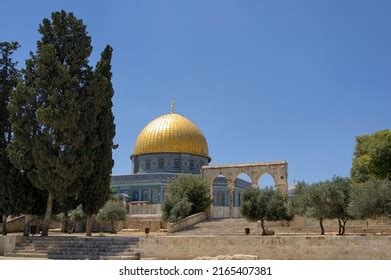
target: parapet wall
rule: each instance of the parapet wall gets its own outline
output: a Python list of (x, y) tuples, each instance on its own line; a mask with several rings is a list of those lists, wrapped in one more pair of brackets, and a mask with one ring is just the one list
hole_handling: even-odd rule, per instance
[(391, 236), (262, 236), (163, 236), (146, 236), (140, 238), (140, 250), (142, 258), (173, 259), (193, 259), (203, 256), (211, 256), (240, 254), (247, 255), (256, 255), (260, 259), (315, 259), (349, 259), (353, 260), (368, 259), (391, 259)]
[(187, 217), (175, 223), (167, 223), (167, 231), (168, 233), (172, 233), (177, 232), (183, 230), (192, 226), (208, 219), (208, 215), (204, 212), (201, 212)]
[[(20, 216), (22, 217), (18, 217), (10, 219), (7, 220), (7, 233), (22, 232), (23, 232), (24, 226), (24, 220), (25, 222), (24, 216)], [(0, 229), (0, 233), (2, 233), (2, 224), (0, 224), (1, 225)]]

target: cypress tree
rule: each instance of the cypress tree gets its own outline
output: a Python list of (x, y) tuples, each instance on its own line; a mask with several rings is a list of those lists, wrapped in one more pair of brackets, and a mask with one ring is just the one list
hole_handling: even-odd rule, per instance
[(16, 68), (17, 62), (12, 61), (12, 54), (19, 46), (18, 42), (0, 42), (0, 49), (1, 53), (0, 62), (0, 211), (3, 215), (3, 225), (2, 234), (7, 235), (7, 215), (18, 215), (24, 213), (30, 209), (33, 202), (33, 189), (26, 175), (15, 167), (8, 158), (7, 148), (12, 139), (12, 133), (11, 124), (7, 107), (9, 103), (11, 93), (15, 88), (20, 77), (20, 71)]
[(11, 127), (7, 110), (10, 94), (16, 85), (18, 78), (18, 70), (15, 68), (17, 63), (13, 61), (11, 57), (13, 53), (20, 45), (16, 42), (0, 42), (1, 57), (0, 58), (0, 133), (0, 212), (3, 216), (3, 225), (2, 234), (6, 235), (7, 231), (6, 227), (7, 221), (7, 217), (10, 213), (11, 206), (9, 197), (10, 189), (10, 173), (12, 166), (8, 158), (6, 150), (7, 146), (11, 140), (12, 133), (11, 132)]
[(80, 187), (78, 180), (91, 170), (92, 163), (88, 161), (88, 151), (84, 149), (85, 138), (81, 127), (84, 99), (92, 73), (91, 68), (88, 64), (88, 58), (92, 50), (91, 39), (87, 34), (85, 25), (71, 13), (62, 11), (52, 13), (51, 20), (45, 18), (39, 27), (39, 31), (42, 36), (37, 43), (37, 51), (26, 61), (26, 69), (23, 82), (19, 84), (14, 92), (9, 106), (14, 132), (14, 138), (8, 150), (11, 160), (19, 169), (24, 170), (35, 187), (48, 192), (47, 204), (42, 235), (47, 236), (52, 212), (53, 199), (56, 199), (60, 204), (70, 196), (78, 192)]
[(112, 105), (113, 89), (111, 81), (112, 74), (111, 69), (112, 48), (108, 45), (101, 55), (101, 60), (97, 63), (92, 80), (89, 88), (86, 102), (91, 104), (85, 107), (91, 109), (86, 111), (87, 115), (86, 118), (90, 118), (89, 122), (84, 122), (86, 141), (85, 146), (91, 151), (89, 160), (93, 163), (92, 172), (81, 180), (82, 185), (78, 200), (82, 204), (83, 210), (86, 215), (87, 219), (86, 235), (91, 236), (93, 216), (103, 207), (110, 196), (111, 192), (110, 185), (110, 177), (112, 168), (114, 163), (112, 159), (113, 139), (115, 135), (114, 117), (112, 111)]

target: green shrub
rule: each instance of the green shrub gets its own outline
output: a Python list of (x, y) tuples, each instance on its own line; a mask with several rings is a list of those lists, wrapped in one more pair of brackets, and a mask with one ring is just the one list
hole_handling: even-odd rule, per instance
[(200, 212), (204, 212), (209, 206), (211, 203), (210, 192), (208, 184), (200, 176), (194, 175), (178, 175), (169, 184), (167, 188), (167, 196), (162, 205), (162, 217), (164, 221), (175, 222), (180, 220), (186, 217)]

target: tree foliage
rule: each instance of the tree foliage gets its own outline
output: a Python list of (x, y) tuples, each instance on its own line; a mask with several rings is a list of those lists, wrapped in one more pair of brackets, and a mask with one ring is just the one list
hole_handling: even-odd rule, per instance
[(277, 192), (271, 189), (264, 189), (252, 188), (250, 187), (243, 192), (241, 208), (241, 213), (244, 217), (250, 221), (261, 221), (262, 235), (266, 235), (266, 230), (264, 225), (264, 221), (273, 221), (284, 220), (289, 219), (288, 214), (288, 210), (286, 200)]
[(391, 216), (391, 181), (386, 179), (381, 180), (379, 179), (372, 179), (362, 183), (355, 184), (353, 188), (352, 187), (351, 202), (348, 211), (350, 215), (358, 219), (376, 218), (382, 216)]
[(86, 109), (86, 118), (83, 123), (85, 134), (85, 143), (84, 147), (91, 152), (89, 161), (93, 162), (92, 171), (80, 181), (81, 185), (81, 189), (78, 201), (83, 205), (83, 209), (87, 216), (87, 235), (91, 236), (92, 219), (92, 215), (96, 214), (104, 205), (111, 195), (110, 180), (111, 171), (114, 163), (112, 158), (113, 140), (115, 133), (114, 117), (112, 111), (112, 105), (113, 90), (111, 80), (111, 66), (112, 48), (108, 45), (103, 52), (101, 58), (96, 67), (87, 94), (85, 107)]
[(69, 217), (72, 222), (81, 222), (85, 220), (86, 216), (82, 208), (82, 205), (79, 205), (78, 207), (74, 209), (69, 212)]
[(351, 186), (349, 178), (333, 177), (333, 179), (308, 185), (307, 183), (301, 182), (297, 185), (295, 192), (295, 197), (293, 202), (295, 210), (297, 214), (318, 220), (321, 230), (321, 236), (325, 233), (323, 222), (326, 219), (337, 219), (339, 227), (339, 234), (345, 234), (345, 227), (347, 220), (351, 217), (348, 212), (348, 208), (350, 201)]
[[(12, 134), (8, 111), (7, 110), (7, 106), (9, 102), (11, 92), (15, 87), (18, 81), (19, 70), (16, 67), (17, 63), (12, 60), (12, 54), (20, 45), (16, 42), (0, 42), (0, 49), (1, 53), (0, 60), (0, 211), (4, 216), (5, 219), (12, 210), (12, 206), (10, 196), (12, 192), (12, 186), (10, 181), (12, 178), (12, 174), (16, 171), (9, 159), (6, 151), (7, 147), (11, 141)], [(2, 232), (6, 235), (6, 230)]]
[[(8, 215), (19, 215), (23, 213), (30, 213), (36, 205), (36, 201), (35, 192), (26, 173), (16, 168), (9, 158), (7, 149), (11, 142), (13, 133), (9, 113), (7, 107), (10, 101), (11, 93), (15, 88), (20, 78), (20, 73), (17, 67), (17, 62), (13, 61), (12, 56), (14, 52), (20, 45), (16, 42), (0, 42), (0, 131), (0, 213), (3, 213), (5, 221)], [(6, 221), (3, 224), (3, 234), (7, 234)]]
[(162, 205), (162, 216), (164, 221), (175, 222), (186, 217), (206, 210), (211, 203), (210, 193), (208, 184), (200, 176), (192, 175), (178, 175), (170, 182), (167, 188), (167, 196)]
[(353, 162), (352, 163), (351, 176), (354, 182), (364, 182), (371, 179), (386, 179), (391, 180), (391, 130), (383, 130), (370, 135), (364, 135), (356, 138), (356, 144)]
[(115, 233), (115, 231), (114, 222), (118, 221), (122, 221), (125, 220), (126, 216), (126, 210), (122, 202), (117, 200), (112, 199), (107, 201), (105, 205), (98, 213), (96, 217), (96, 219), (99, 223), (106, 222), (111, 222), (112, 232)]

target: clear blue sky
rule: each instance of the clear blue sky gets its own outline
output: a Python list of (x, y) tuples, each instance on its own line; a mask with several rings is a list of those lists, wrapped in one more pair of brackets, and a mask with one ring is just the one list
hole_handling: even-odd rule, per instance
[(130, 172), (131, 164), (129, 159), (136, 137), (143, 126), (158, 115), (169, 112), (170, 98), (175, 98), (177, 112), (190, 118), (202, 129), (208, 141), (213, 164), (283, 160), (288, 160), (290, 183), (295, 179), (310, 182), (327, 179), (334, 175), (349, 176), (356, 136), (391, 127), (391, 1), (359, 1), (355, 0), (299, 1), (260, 1), (209, 1), (205, 0), (181, 1), (34, 1), (2, 0), (2, 18), (0, 28), (0, 40), (18, 40), (23, 47), (15, 54), (22, 66), (30, 51), (34, 51), (38, 36), (37, 25), (53, 11), (64, 9), (83, 19), (91, 36), (94, 49), (91, 61), (94, 65), (105, 45), (110, 44), (114, 48), (113, 69), (113, 81), (115, 90), (114, 109), (117, 128), (116, 142), (120, 148), (114, 152), (115, 166), (112, 174), (125, 174)]

